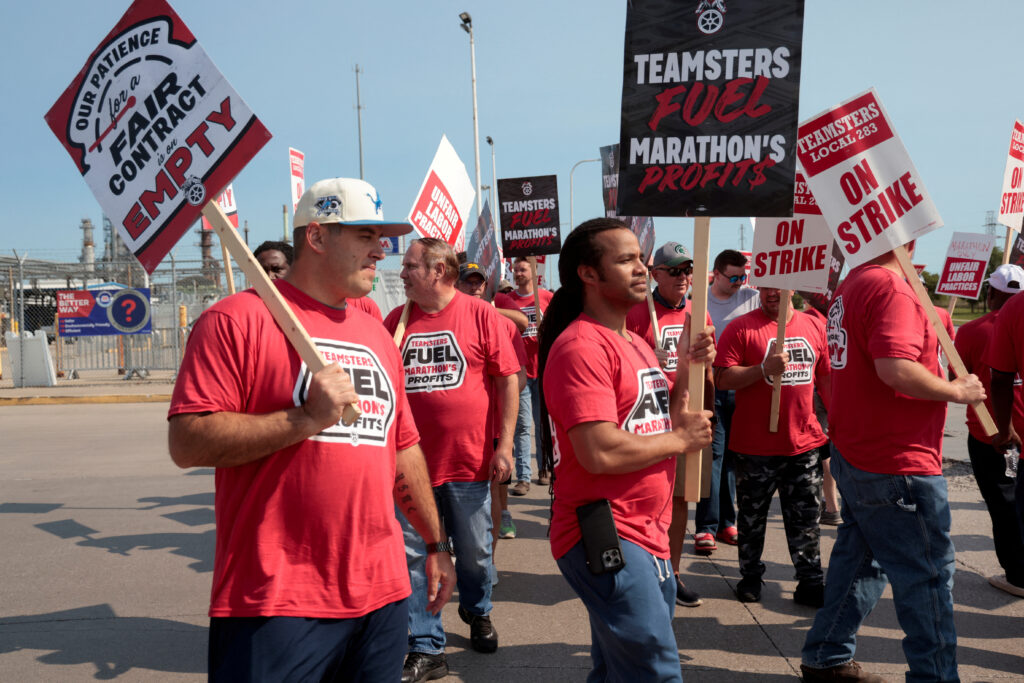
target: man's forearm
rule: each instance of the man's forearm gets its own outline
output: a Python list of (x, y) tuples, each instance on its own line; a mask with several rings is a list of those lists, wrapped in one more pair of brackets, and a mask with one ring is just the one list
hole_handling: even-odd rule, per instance
[(739, 365), (722, 368), (716, 368), (716, 385), (719, 390), (737, 390), (745, 388), (764, 378), (764, 374), (761, 365), (747, 366), (737, 366)]
[(933, 374), (920, 363), (908, 359), (898, 358), (881, 358), (874, 361), (879, 379), (894, 390), (916, 399), (947, 402), (960, 400), (956, 388), (951, 382)]
[[(514, 432), (518, 417), (519, 404), (519, 383), (518, 374), (494, 378), (496, 386), (496, 394), (499, 398), (501, 419), (499, 435), (499, 447), (512, 444), (514, 439)], [(535, 428), (540, 429), (539, 424)]]
[(168, 445), (172, 459), (180, 467), (230, 467), (253, 462), (316, 434), (321, 430), (301, 407), (257, 415), (229, 412), (179, 414), (169, 419)]
[(397, 507), (426, 543), (434, 543), (445, 539), (440, 522), (426, 464), (420, 447), (416, 445), (396, 453), (396, 476), (393, 494)]

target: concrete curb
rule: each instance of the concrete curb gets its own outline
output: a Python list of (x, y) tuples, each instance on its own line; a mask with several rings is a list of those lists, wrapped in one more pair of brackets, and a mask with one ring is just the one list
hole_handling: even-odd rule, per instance
[(169, 403), (171, 399), (171, 394), (141, 394), (135, 395), (126, 394), (122, 395), (72, 396), (39, 396), (17, 397), (0, 397), (0, 406), (33, 405), (101, 404), (136, 403), (157, 403), (162, 402)]

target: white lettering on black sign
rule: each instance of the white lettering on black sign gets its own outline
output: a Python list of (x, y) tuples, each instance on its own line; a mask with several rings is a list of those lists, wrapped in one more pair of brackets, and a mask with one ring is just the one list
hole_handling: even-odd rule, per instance
[(405, 371), (407, 393), (428, 392), (439, 390), (450, 390), (460, 387), (465, 377), (466, 360), (451, 331), (442, 331), (438, 332), (411, 334), (407, 335), (402, 351), (402, 358)]
[[(321, 339), (313, 339), (314, 343), (327, 362), (337, 363), (348, 373), (359, 398), (360, 417), (350, 426), (346, 426), (340, 421), (310, 438), (319, 441), (348, 441), (353, 445), (367, 443), (378, 446), (386, 445), (388, 433), (395, 417), (395, 392), (389, 376), (375, 353), (367, 347), (355, 343)], [(306, 402), (312, 374), (304, 362), (300, 368), (293, 396), (294, 405), (301, 406)]]
[(635, 434), (647, 435), (663, 433), (671, 430), (671, 420), (669, 410), (669, 384), (661, 370), (656, 368), (646, 368), (637, 372), (637, 398), (621, 428)]

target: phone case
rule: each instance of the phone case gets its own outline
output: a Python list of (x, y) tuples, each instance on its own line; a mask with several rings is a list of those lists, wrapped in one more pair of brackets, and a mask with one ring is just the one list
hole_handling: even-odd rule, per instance
[(577, 517), (581, 531), (583, 545), (589, 570), (594, 574), (601, 574), (618, 571), (626, 566), (610, 505), (608, 499), (602, 499), (576, 508)]

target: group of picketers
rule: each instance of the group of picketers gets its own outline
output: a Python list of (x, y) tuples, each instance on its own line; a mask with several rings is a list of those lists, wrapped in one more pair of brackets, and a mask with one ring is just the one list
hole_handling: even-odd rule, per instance
[[(255, 254), (328, 363), (321, 369), (306, 367), (253, 289), (228, 297), (205, 311), (192, 328), (169, 410), (170, 455), (180, 467), (216, 467), (217, 538), (210, 612), (209, 671), (211, 680), (434, 680), (448, 674), (441, 610), (459, 586), (458, 616), (468, 625), (473, 650), (494, 653), (499, 636), (490, 616), (497, 540), (517, 535), (507, 496), (528, 494), (536, 455), (537, 483), (551, 487), (550, 544), (558, 568), (589, 611), (594, 680), (682, 680), (678, 646), (671, 624), (675, 606), (702, 604), (679, 576), (689, 510), (676, 483), (676, 457), (712, 446), (711, 492), (695, 506), (693, 552), (709, 556), (720, 542), (738, 546), (741, 602), (760, 601), (765, 565), (761, 560), (770, 501), (777, 490), (797, 582), (793, 601), (818, 610), (801, 652), (804, 681), (882, 680), (854, 662), (857, 629), (890, 582), (913, 680), (957, 681), (949, 507), (941, 467), (941, 442), (947, 402), (977, 404), (989, 395), (1000, 433), (992, 440), (972, 421), (969, 452), (992, 519), (997, 554), (1006, 574), (992, 583), (1024, 597), (1024, 543), (1002, 452), (1024, 428), (1016, 371), (1024, 364), (1024, 297), (1012, 297), (1024, 283), (1024, 270), (1001, 266), (989, 279), (989, 314), (960, 330), (958, 345), (971, 375), (948, 380), (942, 373), (936, 334), (891, 252), (851, 271), (825, 310), (793, 311), (777, 289), (745, 287), (745, 256), (729, 249), (716, 257), (703, 330), (691, 344), (688, 294), (693, 286), (693, 259), (681, 243), (660, 245), (648, 267), (634, 233), (615, 218), (586, 220), (567, 235), (558, 260), (560, 289), (536, 291), (530, 260), (520, 258), (492, 302), (484, 301), (486, 278), (478, 264), (462, 262), (446, 242), (428, 237), (410, 242), (400, 270), (408, 302), (384, 316), (368, 296), (383, 254), (380, 237), (408, 234), (411, 224), (384, 220), (375, 189), (361, 179), (331, 178), (311, 185), (296, 206), (293, 243), (264, 243)], [(842, 496), (841, 522), (826, 575), (820, 558), (819, 525), (840, 523), (837, 489)], [(690, 405), (687, 389), (691, 367), (705, 375), (705, 406)], [(768, 430), (774, 379), (782, 376), (778, 431)], [(775, 346), (780, 310), (786, 310), (785, 344)], [(651, 278), (653, 315), (645, 298)]]

